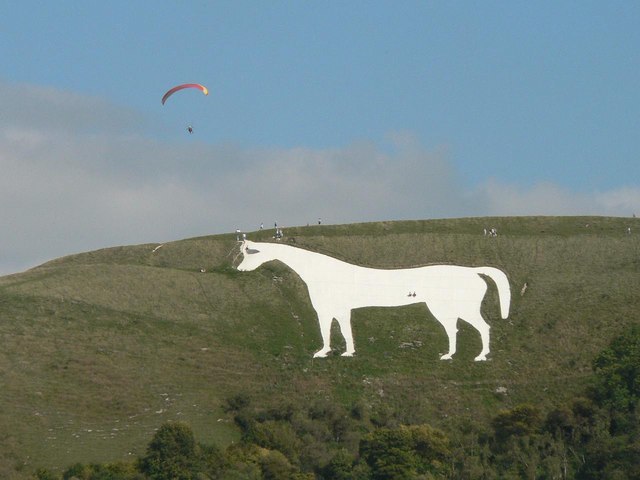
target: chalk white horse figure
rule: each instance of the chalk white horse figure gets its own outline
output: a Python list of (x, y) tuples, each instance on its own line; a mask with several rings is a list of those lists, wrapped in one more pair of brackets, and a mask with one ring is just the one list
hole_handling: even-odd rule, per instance
[(336, 319), (346, 343), (346, 351), (341, 355), (352, 356), (355, 352), (350, 318), (352, 309), (371, 306), (389, 307), (421, 303), (426, 303), (431, 313), (443, 326), (448, 336), (450, 350), (440, 358), (450, 360), (456, 351), (457, 320), (463, 319), (479, 331), (482, 342), (482, 350), (475, 360), (483, 362), (490, 351), (490, 328), (481, 314), (481, 304), (488, 287), (481, 275), (489, 276), (497, 285), (502, 319), (506, 319), (509, 313), (511, 292), (507, 277), (501, 270), (491, 267), (469, 267), (449, 265), (435, 265), (404, 269), (380, 269), (368, 268), (347, 263), (329, 256), (282, 244), (253, 242), (246, 240), (242, 243), (243, 260), (237, 268), (241, 271), (252, 271), (264, 263), (274, 260), (279, 260), (295, 271), (306, 284), (312, 304), (317, 313), (323, 342), (323, 348), (315, 353), (313, 357), (325, 357), (330, 351), (330, 336), (332, 320)]

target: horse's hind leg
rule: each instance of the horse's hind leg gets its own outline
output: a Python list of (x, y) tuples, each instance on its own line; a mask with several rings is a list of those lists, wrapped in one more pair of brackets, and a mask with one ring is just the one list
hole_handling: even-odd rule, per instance
[(473, 360), (478, 361), (487, 361), (487, 356), (490, 352), (490, 327), (479, 312), (467, 318), (462, 318), (475, 328), (477, 329), (480, 334), (482, 343), (482, 350), (478, 356)]
[(339, 324), (341, 332), (345, 341), (346, 349), (342, 356), (353, 356), (355, 350), (354, 343), (350, 318), (351, 316), (351, 310), (343, 313), (336, 317)]

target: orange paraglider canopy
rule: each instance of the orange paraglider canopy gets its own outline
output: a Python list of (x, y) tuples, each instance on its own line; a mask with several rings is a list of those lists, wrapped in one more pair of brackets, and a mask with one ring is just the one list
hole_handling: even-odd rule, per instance
[(162, 98), (162, 104), (164, 105), (167, 99), (174, 93), (180, 90), (188, 88), (193, 88), (201, 90), (205, 94), (203, 95), (208, 95), (208, 88), (200, 84), (188, 83), (189, 84), (184, 84), (176, 86), (167, 91)]

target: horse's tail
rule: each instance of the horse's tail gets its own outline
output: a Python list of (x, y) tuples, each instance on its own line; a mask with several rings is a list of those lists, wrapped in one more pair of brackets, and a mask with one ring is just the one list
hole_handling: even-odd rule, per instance
[(505, 273), (498, 269), (493, 267), (479, 267), (475, 269), (477, 273), (485, 275), (491, 278), (495, 283), (498, 290), (501, 313), (501, 318), (506, 319), (509, 314), (511, 294), (509, 281)]

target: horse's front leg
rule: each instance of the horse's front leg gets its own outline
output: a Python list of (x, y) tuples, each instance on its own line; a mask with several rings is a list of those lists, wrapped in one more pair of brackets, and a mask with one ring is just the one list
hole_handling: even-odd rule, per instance
[(448, 337), (449, 351), (445, 354), (440, 357), (441, 360), (450, 360), (456, 352), (457, 336), (457, 318), (438, 318), (438, 319), (445, 329)]
[(315, 353), (313, 358), (322, 357), (326, 357), (331, 350), (330, 342), (331, 332), (331, 326), (333, 318), (330, 314), (325, 314), (318, 312), (318, 318), (323, 344), (323, 348)]

